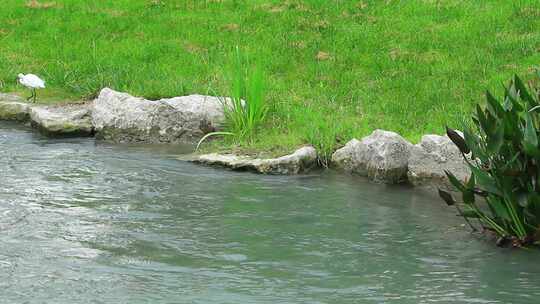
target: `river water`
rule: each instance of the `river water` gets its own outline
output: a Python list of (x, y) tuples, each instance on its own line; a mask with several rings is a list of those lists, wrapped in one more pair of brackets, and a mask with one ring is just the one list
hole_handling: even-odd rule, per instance
[(533, 250), (497, 249), (492, 243), (470, 234), (459, 219), (434, 196), (405, 187), (392, 187), (369, 184), (362, 179), (328, 172), (294, 177), (263, 176), (202, 167), (174, 159), (185, 147), (116, 146), (98, 143), (90, 139), (47, 139), (18, 126), (2, 123), (0, 127), (0, 303), (379, 303), (540, 303), (540, 253)]

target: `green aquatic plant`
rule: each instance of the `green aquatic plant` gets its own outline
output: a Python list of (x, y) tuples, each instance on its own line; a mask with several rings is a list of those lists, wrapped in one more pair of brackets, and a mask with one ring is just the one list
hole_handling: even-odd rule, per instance
[(476, 219), (482, 228), (496, 233), (499, 237), (498, 245), (512, 244), (517, 247), (539, 244), (540, 240), (540, 148), (539, 144), (540, 132), (540, 90), (534, 85), (527, 87), (519, 77), (515, 76), (505, 90), (504, 98), (500, 101), (488, 91), (486, 95), (486, 107), (477, 106), (470, 126), (465, 125), (463, 135), (447, 127), (447, 135), (460, 150), (471, 171), (469, 181), (461, 182), (450, 172), (446, 172), (448, 178), (451, 183), (462, 196), (461, 202), (457, 202), (450, 192), (439, 190), (440, 197), (449, 205), (456, 206), (459, 212), (475, 230), (476, 227), (468, 219)]
[(223, 105), (225, 117), (225, 127), (227, 131), (219, 132), (212, 132), (205, 135), (198, 143), (197, 148), (209, 137), (223, 135), (236, 137), (237, 140), (244, 140), (251, 141), (257, 129), (263, 122), (266, 116), (268, 108), (265, 102), (265, 90), (263, 73), (260, 64), (256, 64), (254, 69), (250, 70), (248, 67), (248, 62), (244, 57), (238, 47), (236, 47), (235, 58), (235, 63), (231, 71), (231, 85), (230, 97), (226, 98), (222, 96), (221, 101)]

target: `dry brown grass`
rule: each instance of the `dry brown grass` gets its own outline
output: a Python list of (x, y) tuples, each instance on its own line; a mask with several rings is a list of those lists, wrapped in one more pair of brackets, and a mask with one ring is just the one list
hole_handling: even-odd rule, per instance
[(27, 8), (36, 9), (45, 9), (56, 8), (60, 6), (55, 2), (41, 2), (37, 0), (29, 0), (31, 1), (27, 1), (25, 5)]
[(330, 60), (332, 58), (330, 54), (328, 52), (320, 51), (319, 51), (316, 56), (316, 59), (319, 61), (323, 61)]
[(206, 53), (207, 51), (207, 49), (205, 48), (190, 42), (186, 42), (183, 47), (185, 51), (189, 53), (194, 54)]
[(238, 31), (240, 29), (240, 25), (239, 25), (235, 23), (229, 23), (231, 24), (226, 24), (222, 26), (221, 27), (222, 30), (234, 32), (234, 31)]

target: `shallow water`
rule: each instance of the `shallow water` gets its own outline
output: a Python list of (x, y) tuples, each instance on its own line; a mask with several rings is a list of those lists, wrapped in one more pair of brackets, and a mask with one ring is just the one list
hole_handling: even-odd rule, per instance
[(540, 303), (540, 253), (532, 250), (510, 250), (494, 248), (493, 244), (470, 234), (459, 219), (435, 197), (404, 187), (391, 187), (369, 184), (362, 179), (329, 173), (292, 177), (261, 176), (202, 167), (173, 159), (184, 148), (168, 147), (115, 146), (97, 143), (89, 139), (46, 139), (14, 125), (0, 124), (0, 303)]

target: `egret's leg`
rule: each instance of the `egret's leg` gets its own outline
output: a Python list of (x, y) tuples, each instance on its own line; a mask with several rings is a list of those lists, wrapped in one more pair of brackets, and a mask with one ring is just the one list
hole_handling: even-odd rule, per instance
[(36, 89), (33, 89), (33, 103), (37, 102), (36, 101), (36, 96), (37, 98), (36, 93)]
[(33, 98), (34, 94), (33, 90), (31, 90), (31, 95), (25, 100), (29, 101)]

